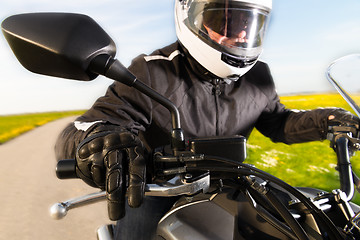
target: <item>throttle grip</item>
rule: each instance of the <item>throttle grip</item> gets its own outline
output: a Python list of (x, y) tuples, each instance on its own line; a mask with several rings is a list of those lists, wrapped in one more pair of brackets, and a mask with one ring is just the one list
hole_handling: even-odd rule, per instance
[(56, 167), (56, 174), (57, 178), (62, 179), (71, 179), (78, 178), (77, 174), (76, 173), (76, 160), (74, 159), (67, 159), (63, 160), (59, 160)]

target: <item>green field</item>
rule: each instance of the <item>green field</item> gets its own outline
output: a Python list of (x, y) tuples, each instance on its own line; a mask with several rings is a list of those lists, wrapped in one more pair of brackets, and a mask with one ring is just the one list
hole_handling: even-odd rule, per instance
[[(274, 143), (264, 137), (257, 131), (253, 131), (248, 141), (248, 157), (246, 162), (253, 164), (257, 167), (272, 174), (294, 186), (303, 186), (323, 189), (328, 191), (340, 187), (338, 173), (335, 169), (337, 163), (335, 151), (329, 147), (330, 141), (304, 143), (298, 144), (288, 145), (280, 143)], [(351, 110), (342, 97), (336, 94), (328, 95), (315, 95), (291, 96), (281, 97), (281, 100), (288, 108), (305, 110), (320, 107), (340, 107)], [(352, 158), (352, 166), (356, 173), (360, 175), (360, 168), (359, 153)], [(358, 193), (354, 201), (360, 204), (360, 198)]]
[(69, 112), (56, 112), (42, 113), (26, 114), (16, 115), (0, 116), (0, 144), (1, 144), (17, 136), (34, 128), (42, 125), (54, 120), (68, 116), (79, 115), (85, 111), (71, 111)]
[[(319, 188), (329, 191), (335, 188), (339, 188), (338, 173), (335, 169), (336, 163), (336, 157), (335, 153), (329, 146), (329, 141), (305, 143), (300, 144), (288, 145), (280, 143), (273, 143), (268, 139), (261, 135), (258, 131), (254, 130), (248, 141), (247, 158), (246, 162), (253, 164), (257, 167), (272, 174), (294, 186), (303, 186)], [(14, 137), (33, 128), (62, 117), (81, 114), (84, 111), (77, 111), (77, 112), (29, 114), (25, 115), (0, 116), (0, 144), (5, 142)], [(350, 110), (345, 101), (338, 94), (324, 94), (320, 95), (286, 96), (281, 97), (281, 101), (289, 108), (294, 109), (311, 109), (319, 107), (341, 107)], [(353, 168), (360, 175), (360, 165), (359, 156), (355, 156), (352, 161)], [(360, 199), (358, 195), (354, 201), (360, 203)]]

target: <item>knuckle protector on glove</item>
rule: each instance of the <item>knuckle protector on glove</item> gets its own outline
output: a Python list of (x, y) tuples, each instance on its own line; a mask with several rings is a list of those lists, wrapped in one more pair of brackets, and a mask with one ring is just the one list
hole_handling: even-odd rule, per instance
[(346, 110), (341, 108), (336, 108), (338, 109), (334, 109), (329, 115), (328, 120), (328, 126), (353, 126), (358, 129), (359, 127), (360, 120), (357, 116)]
[(106, 169), (106, 195), (108, 202), (108, 215), (111, 220), (117, 220), (121, 218), (125, 215), (125, 203), (126, 181), (123, 167), (126, 167), (122, 152), (117, 150), (111, 152), (107, 155), (105, 159)]
[(77, 173), (85, 182), (94, 187), (98, 187), (104, 190), (105, 168), (103, 162), (105, 152), (103, 148), (104, 144), (103, 145), (104, 140), (103, 139), (106, 135), (106, 133), (99, 133), (84, 139), (78, 146), (76, 153), (76, 158), (77, 164), (76, 169)]
[(86, 182), (92, 186), (99, 187), (103, 189), (105, 188), (104, 178), (105, 174), (105, 167), (103, 162), (107, 154), (111, 151), (118, 149), (124, 149), (135, 146), (141, 141), (136, 141), (136, 137), (132, 134), (128, 132), (108, 132), (103, 132), (97, 133), (83, 140), (79, 145), (76, 152), (77, 168), (78, 175)]
[(124, 216), (125, 212), (125, 198), (126, 186), (128, 182), (128, 202), (130, 207), (138, 207), (142, 203), (145, 189), (146, 164), (144, 156), (144, 147), (140, 139), (135, 135), (127, 131), (107, 131), (103, 132), (97, 132), (82, 141), (79, 145), (76, 152), (77, 168), (78, 175), (87, 183), (92, 186), (99, 187), (106, 190), (106, 195), (108, 202), (108, 210), (110, 219), (117, 220)]
[(128, 199), (128, 203), (130, 207), (136, 207), (140, 206), (143, 200), (144, 193), (145, 187), (146, 169), (145, 165), (146, 165), (144, 157), (143, 148), (138, 146), (128, 149), (129, 163), (129, 176)]

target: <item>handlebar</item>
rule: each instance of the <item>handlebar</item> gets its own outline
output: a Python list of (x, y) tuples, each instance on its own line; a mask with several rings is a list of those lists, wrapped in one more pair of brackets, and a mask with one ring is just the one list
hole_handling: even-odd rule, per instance
[(348, 138), (344, 137), (341, 137), (336, 140), (335, 145), (335, 149), (337, 154), (338, 164), (338, 168), (340, 179), (340, 186), (341, 190), (347, 195), (346, 201), (350, 201), (353, 198), (354, 194), (354, 182), (352, 169), (350, 161), (348, 146), (349, 142)]
[(64, 159), (66, 160), (62, 160), (58, 161), (56, 168), (56, 174), (57, 178), (62, 179), (69, 179), (78, 178), (78, 177), (76, 173), (76, 160), (74, 159)]
[[(195, 178), (191, 180), (191, 176), (188, 175), (185, 179), (178, 175), (166, 182), (155, 184), (146, 184), (145, 189), (145, 196), (167, 196), (192, 195), (201, 191), (205, 193), (208, 192), (210, 184), (210, 176), (208, 173), (203, 175), (199, 178)], [(51, 208), (50, 211), (51, 216), (55, 219), (61, 219), (66, 216), (68, 210), (79, 207), (89, 204), (104, 200), (106, 199), (106, 191), (91, 194), (59, 203), (54, 204)]]
[[(145, 196), (167, 196), (192, 195), (201, 191), (207, 192), (210, 186), (210, 177), (209, 173), (200, 176), (194, 179), (191, 175), (187, 175), (184, 177), (177, 175), (173, 178), (167, 181), (156, 184), (146, 184), (145, 189)], [(49, 211), (53, 219), (61, 219), (66, 216), (68, 210), (79, 207), (89, 204), (104, 200), (106, 199), (106, 191), (91, 194), (59, 203), (54, 204)], [(74, 159), (59, 160), (56, 167), (56, 176), (60, 179), (69, 179), (78, 178), (76, 171), (76, 160)]]
[[(190, 175), (190, 179), (186, 179), (187, 170), (206, 171), (219, 171), (220, 164), (211, 168), (207, 167), (203, 169), (194, 162), (203, 160), (207, 157), (202, 156), (202, 159), (192, 158), (186, 159), (195, 161), (188, 165), (183, 172), (177, 171), (178, 174), (172, 179), (167, 182), (163, 182), (158, 184), (147, 184), (145, 188), (145, 195), (150, 196), (168, 196), (191, 195), (201, 191), (207, 192), (210, 186), (210, 174), (207, 172), (205, 176), (194, 178)], [(333, 140), (333, 146), (337, 154), (338, 162), (338, 169), (340, 177), (340, 187), (345, 196), (343, 200), (350, 201), (354, 195), (354, 181), (357, 186), (360, 185), (359, 181), (356, 183), (357, 178), (351, 167), (349, 148), (354, 139), (349, 139), (349, 136), (345, 134), (340, 134), (335, 138)], [(73, 159), (69, 159), (65, 160), (60, 160), (57, 165), (56, 170), (56, 174), (59, 179), (77, 178), (76, 171), (76, 161)], [(55, 205), (54, 204), (52, 216), (58, 219), (66, 215), (67, 210), (79, 206), (81, 206), (75, 201), (70, 200), (66, 202)], [(104, 191), (100, 195), (96, 195), (96, 199), (100, 198), (105, 199), (106, 195)], [(251, 167), (247, 166), (248, 170), (252, 171)], [(242, 166), (239, 170), (246, 170)], [(237, 162), (238, 169), (241, 164)], [(206, 160), (212, 160), (209, 156)], [(225, 174), (229, 174), (229, 170), (227, 170)], [(179, 162), (177, 158), (175, 162)], [(88, 198), (85, 202), (89, 202)], [(88, 197), (92, 199), (93, 196)]]
[[(344, 133), (337, 134), (332, 140), (332, 144), (337, 154), (338, 164), (338, 168), (340, 179), (340, 189), (345, 193), (347, 197), (346, 199), (349, 201), (353, 198), (354, 194), (354, 181), (358, 189), (360, 186), (360, 181), (352, 170), (350, 161), (349, 144), (352, 144), (352, 139), (349, 140), (349, 136)], [(76, 160), (74, 159), (59, 160), (56, 167), (56, 174), (59, 179), (66, 179), (79, 178), (76, 174)], [(160, 192), (164, 190), (164, 185), (158, 188), (150, 184), (148, 190), (154, 194), (153, 196), (170, 196), (169, 192), (170, 185), (167, 186), (166, 194), (160, 195), (155, 195), (156, 193), (154, 192)], [(176, 189), (172, 190), (174, 191), (179, 191)], [(177, 192), (176, 195), (181, 195)]]
[[(326, 231), (339, 235), (335, 229), (332, 222), (328, 220), (324, 213), (320, 211), (314, 203), (294, 188), (269, 174), (248, 165), (230, 160), (205, 156), (198, 158), (187, 156), (183, 160), (188, 164), (185, 169), (186, 171), (179, 174), (167, 182), (163, 182), (158, 184), (147, 184), (145, 188), (145, 195), (150, 196), (168, 196), (191, 195), (201, 192), (208, 192), (210, 185), (210, 176), (209, 172), (217, 172), (229, 176), (242, 175), (248, 176), (253, 175), (273, 182), (286, 190), (301, 201), (307, 208), (313, 212), (312, 214), (318, 218), (320, 224), (326, 227)], [(340, 175), (341, 187), (342, 195), (341, 200), (348, 201), (352, 199), (354, 192), (353, 175), (350, 162), (349, 146), (353, 140), (346, 135), (339, 134), (333, 142), (335, 142), (333, 145), (338, 157), (338, 168)], [(51, 216), (56, 219), (61, 219), (66, 215), (69, 209), (79, 207), (94, 202), (106, 199), (106, 191), (89, 195), (64, 202), (55, 204), (51, 209)], [(57, 163), (56, 173), (59, 179), (64, 179), (76, 177), (76, 161), (71, 159), (69, 160), (62, 160)], [(179, 162), (179, 157), (173, 159), (166, 156), (163, 160), (166, 162)], [(187, 172), (207, 172), (204, 175), (193, 177)], [(214, 161), (218, 163), (212, 166), (201, 164), (203, 160), (208, 161)], [(298, 228), (289, 222), (289, 224), (293, 230)], [(276, 205), (275, 207), (277, 210), (282, 209)]]

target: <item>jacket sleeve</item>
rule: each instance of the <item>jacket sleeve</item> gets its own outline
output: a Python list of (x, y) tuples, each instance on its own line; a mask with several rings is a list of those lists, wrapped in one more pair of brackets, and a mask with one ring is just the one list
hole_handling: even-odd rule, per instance
[(249, 73), (248, 79), (258, 90), (261, 94), (257, 99), (259, 105), (263, 106), (263, 109), (255, 124), (255, 128), (261, 132), (261, 133), (275, 142), (285, 142), (285, 138), (284, 131), (286, 121), (288, 117), (291, 112), (288, 108), (287, 110), (284, 105), (280, 103), (280, 100), (275, 88), (275, 85), (270, 72), (269, 68), (267, 64), (259, 61)]
[(327, 121), (328, 117), (334, 110), (334, 108), (318, 108), (318, 109), (298, 111), (296, 110), (288, 110), (281, 113), (266, 113), (262, 114), (261, 119), (262, 124), (256, 128), (266, 136), (270, 137), (272, 141), (277, 142), (282, 142), (288, 144), (301, 143), (313, 141), (321, 141), (326, 139), (327, 135), (327, 130), (328, 126)]
[(288, 144), (322, 140), (326, 139), (327, 131), (327, 118), (337, 108), (320, 108), (312, 110), (301, 111), (288, 109), (281, 103), (277, 93), (269, 70), (266, 64), (259, 65), (257, 71), (252, 72), (254, 81), (266, 97), (268, 102), (266, 107), (258, 119), (255, 126), (262, 134), (270, 138), (275, 142), (282, 142)]
[(285, 127), (284, 126), (285, 143), (291, 144), (292, 143), (297, 143), (313, 141), (321, 140), (325, 140), (327, 136), (328, 128), (328, 119), (329, 115), (330, 115), (339, 108), (318, 108), (318, 109), (302, 111), (292, 111), (286, 120)]
[[(105, 95), (101, 97), (94, 103), (92, 107), (81, 116), (76, 119), (74, 123), (69, 124), (60, 134), (55, 145), (56, 160), (74, 158), (77, 145), (95, 128), (101, 124), (110, 124), (122, 127), (136, 134), (146, 129), (151, 122), (152, 102), (148, 97), (136, 90), (123, 84), (116, 82), (114, 82), (108, 89)], [(150, 85), (150, 80), (146, 63), (142, 55), (133, 61), (129, 69), (137, 78), (146, 84)]]
[(286, 138), (284, 130), (288, 117), (291, 113), (291, 111), (285, 108), (280, 102), (276, 93), (270, 101), (268, 108), (266, 108), (260, 116), (255, 126), (262, 134), (270, 138), (274, 142), (286, 142)]
[(86, 137), (87, 133), (91, 131), (93, 129), (90, 129), (87, 131), (80, 130), (76, 128), (74, 123), (70, 123), (60, 134), (57, 139), (55, 146), (55, 156), (58, 161), (60, 160), (69, 159), (74, 159), (75, 157), (75, 151), (77, 146), (80, 142), (82, 140)]
[(275, 108), (271, 111), (265, 112), (261, 115), (257, 124), (257, 129), (266, 136), (270, 137), (275, 142), (282, 142), (287, 144), (300, 143), (314, 141), (321, 141), (326, 139), (328, 126), (328, 116), (332, 114), (337, 108), (319, 108), (311, 110), (291, 110), (287, 109), (278, 101), (274, 104)]

